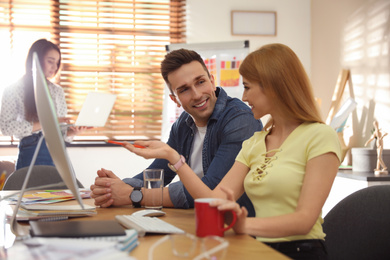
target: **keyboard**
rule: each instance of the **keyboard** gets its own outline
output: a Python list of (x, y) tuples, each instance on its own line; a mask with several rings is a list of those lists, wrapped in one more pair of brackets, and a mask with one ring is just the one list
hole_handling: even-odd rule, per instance
[(148, 217), (133, 215), (116, 215), (115, 217), (118, 222), (125, 227), (129, 229), (134, 229), (138, 232), (138, 236), (143, 236), (147, 233), (168, 234), (181, 234), (185, 233), (185, 231), (174, 226), (157, 217)]

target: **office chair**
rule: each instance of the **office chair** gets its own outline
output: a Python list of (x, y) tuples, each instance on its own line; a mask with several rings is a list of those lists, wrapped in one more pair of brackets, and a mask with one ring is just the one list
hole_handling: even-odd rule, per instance
[[(35, 165), (32, 171), (26, 188), (30, 188), (37, 187), (42, 185), (51, 184), (55, 184), (63, 181), (57, 169), (53, 166), (43, 165)], [(7, 179), (4, 185), (3, 190), (19, 190), (22, 188), (25, 177), (28, 171), (29, 167), (24, 167), (13, 172)], [(61, 186), (46, 187), (45, 189), (67, 189), (65, 183)], [(78, 183), (79, 188), (84, 188), (82, 184), (77, 180), (77, 185)]]
[(8, 177), (11, 173), (15, 171), (15, 163), (11, 161), (3, 160), (1, 161), (0, 162), (0, 174), (4, 172), (6, 173), (6, 178), (8, 178)]
[(371, 186), (355, 192), (344, 199), (334, 206), (324, 218), (323, 229), (326, 235), (325, 239), (325, 243), (328, 250), (328, 260), (346, 259), (361, 260), (374, 260), (390, 259), (390, 185), (378, 185), (376, 186)]

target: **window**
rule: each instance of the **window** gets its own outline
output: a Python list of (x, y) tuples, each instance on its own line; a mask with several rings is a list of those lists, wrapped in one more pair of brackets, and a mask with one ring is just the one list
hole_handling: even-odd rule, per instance
[(47, 38), (60, 46), (62, 57), (62, 69), (55, 81), (63, 87), (66, 95), (69, 116), (75, 119), (88, 92), (93, 91), (111, 92), (118, 96), (112, 112), (104, 128), (95, 128), (76, 137), (75, 140), (104, 140), (108, 138), (127, 140), (138, 139), (159, 139), (161, 134), (164, 83), (160, 73), (160, 64), (166, 52), (165, 44), (185, 42), (185, 0), (152, 0), (142, 1), (120, 0), (111, 1), (93, 0), (10, 0), (0, 2), (0, 56), (5, 58), (0, 59), (0, 75), (2, 79), (1, 90), (23, 75), (25, 59), (29, 48), (34, 41), (40, 38)]

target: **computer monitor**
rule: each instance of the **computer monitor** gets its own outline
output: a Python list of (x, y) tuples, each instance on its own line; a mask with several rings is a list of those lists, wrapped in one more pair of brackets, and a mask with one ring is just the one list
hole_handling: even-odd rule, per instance
[(84, 209), (84, 207), (78, 188), (76, 177), (66, 149), (65, 142), (61, 130), (55, 107), (48, 88), (46, 80), (39, 61), (38, 55), (34, 52), (33, 57), (33, 80), (36, 104), (38, 116), (49, 152), (57, 169), (65, 184), (72, 193), (82, 208)]

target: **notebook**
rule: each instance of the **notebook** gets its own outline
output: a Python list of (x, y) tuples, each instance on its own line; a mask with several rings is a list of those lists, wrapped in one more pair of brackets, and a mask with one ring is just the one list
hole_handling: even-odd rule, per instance
[(116, 99), (116, 95), (115, 94), (99, 92), (89, 92), (84, 102), (81, 110), (74, 125), (77, 126), (98, 127), (102, 127), (105, 125), (108, 118), (110, 114)]
[(118, 222), (114, 220), (96, 220), (94, 221), (54, 221), (50, 222), (38, 221), (30, 221), (30, 225), (31, 229), (30, 231), (32, 236), (45, 237), (84, 237), (107, 236), (122, 236), (126, 235), (126, 232)]

